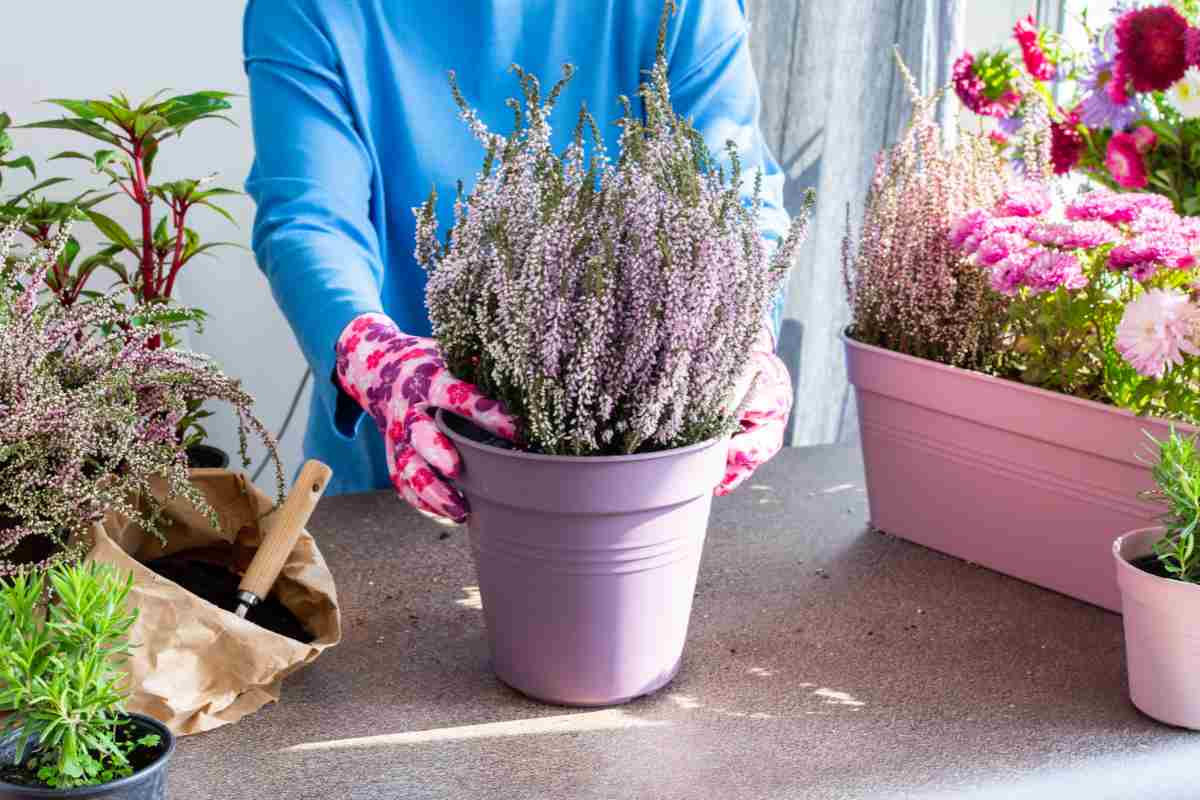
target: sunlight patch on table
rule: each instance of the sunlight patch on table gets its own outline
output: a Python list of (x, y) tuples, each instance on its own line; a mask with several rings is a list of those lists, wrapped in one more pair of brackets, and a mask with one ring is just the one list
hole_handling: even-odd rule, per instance
[(440, 742), (536, 735), (591, 732), (667, 726), (671, 722), (640, 719), (619, 708), (600, 711), (566, 715), (431, 729), (426, 730), (305, 743), (286, 748), (282, 752), (303, 752), (319, 750), (361, 749)]

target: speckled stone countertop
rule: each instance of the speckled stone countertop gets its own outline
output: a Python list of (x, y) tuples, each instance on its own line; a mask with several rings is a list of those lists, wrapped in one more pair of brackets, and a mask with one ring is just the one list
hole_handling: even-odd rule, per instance
[(492, 677), (465, 532), (424, 521), (386, 493), (325, 499), (310, 525), (338, 580), (347, 629), (344, 643), (286, 682), (282, 702), (225, 729), (182, 740), (171, 770), (171, 797), (180, 800), (376, 800), (635, 798), (639, 800), (901, 798), (920, 800), (1041, 798), (1102, 800), (1200, 797), (1200, 736), (1170, 729), (1139, 715), (1126, 698), (1120, 617), (868, 529), (861, 461), (856, 448), (786, 450), (741, 491), (715, 503), (683, 668), (674, 683), (655, 695), (609, 711), (548, 707), (515, 694)]

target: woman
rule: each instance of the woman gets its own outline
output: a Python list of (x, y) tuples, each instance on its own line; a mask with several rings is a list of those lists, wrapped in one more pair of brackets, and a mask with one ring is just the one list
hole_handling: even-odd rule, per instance
[[(455, 383), (445, 372), (432, 339), (424, 304), (425, 274), (413, 257), (415, 207), (434, 185), (443, 199), (438, 215), (448, 224), (456, 181), (476, 175), (483, 155), (455, 110), (445, 76), (453, 68), (465, 98), (493, 129), (512, 123), (505, 100), (514, 94), (513, 63), (544, 79), (556, 78), (568, 61), (578, 68), (558, 105), (574, 109), (586, 101), (608, 139), (615, 142), (618, 95), (632, 96), (654, 60), (661, 5), (654, 0), (467, 0), (452, 4), (406, 0), (250, 0), (245, 16), (244, 43), (257, 154), (246, 188), (259, 205), (253, 236), (256, 255), (317, 379), (305, 443), (306, 455), (330, 463), (336, 476), (329, 492), (360, 491), (392, 485), (406, 500), (423, 510), (461, 522), (466, 504), (442, 479), (458, 470), (458, 457), (428, 416)], [(675, 109), (692, 118), (715, 152), (734, 139), (748, 174), (763, 171), (765, 236), (776, 240), (788, 226), (781, 200), (783, 178), (756, 129), (760, 101), (747, 46), (747, 24), (740, 0), (683, 0), (669, 27), (667, 49)], [(731, 440), (727, 474), (717, 493), (727, 493), (780, 448), (792, 394), (786, 370), (772, 353), (778, 307), (743, 380), (742, 431)], [(494, 402), (476, 395), (471, 403), (477, 423), (501, 435), (511, 435), (515, 425)], [(362, 409), (369, 409), (380, 435), (361, 433)], [(574, 119), (556, 129), (556, 146), (565, 147)]]

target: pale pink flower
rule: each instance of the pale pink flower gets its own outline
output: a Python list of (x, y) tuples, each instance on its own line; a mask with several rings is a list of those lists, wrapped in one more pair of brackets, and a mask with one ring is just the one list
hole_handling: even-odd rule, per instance
[(1116, 348), (1125, 360), (1140, 374), (1147, 377), (1162, 378), (1170, 367), (1183, 365), (1185, 355), (1199, 355), (1200, 351), (1197, 341), (1200, 330), (1200, 306), (1193, 304), (1186, 292), (1170, 289), (1151, 289), (1128, 304), (1116, 332)]

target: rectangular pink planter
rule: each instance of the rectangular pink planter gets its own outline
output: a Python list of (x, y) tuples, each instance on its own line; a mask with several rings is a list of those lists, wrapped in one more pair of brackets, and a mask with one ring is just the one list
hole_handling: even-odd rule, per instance
[(1169, 433), (1168, 423), (1100, 404), (854, 342), (845, 338), (849, 378), (856, 389), (872, 526), (883, 531), (1120, 613), (1121, 601), (1111, 561), (1111, 543), (1119, 534), (1154, 524), (1160, 508), (1137, 499), (1137, 493), (1152, 486), (1150, 471), (1136, 456), (1147, 452), (1144, 430), (1160, 438)]

